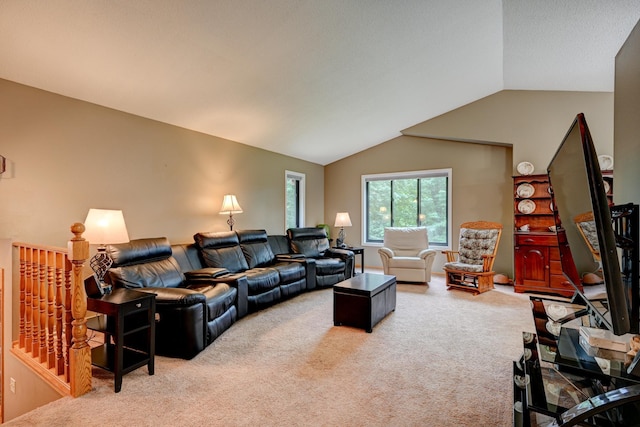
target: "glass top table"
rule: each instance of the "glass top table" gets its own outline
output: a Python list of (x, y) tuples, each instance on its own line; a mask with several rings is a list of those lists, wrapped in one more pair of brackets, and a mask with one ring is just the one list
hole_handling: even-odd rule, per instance
[[(524, 392), (521, 404), (525, 414), (535, 413), (550, 417), (559, 425), (610, 425), (615, 426), (640, 425), (640, 377), (627, 374), (627, 367), (633, 358), (626, 353), (592, 347), (580, 336), (580, 326), (588, 325), (588, 317), (583, 310), (583, 306), (557, 300), (530, 296), (536, 333), (523, 332), (523, 354), (514, 366), (514, 391), (519, 389)], [(591, 420), (594, 424), (573, 424), (581, 414), (590, 411), (596, 414)], [(615, 411), (602, 411), (603, 405), (614, 405), (616, 398), (627, 399), (624, 405), (617, 407)], [(533, 425), (528, 415), (524, 425)], [(611, 422), (612, 412), (619, 418)], [(613, 397), (622, 393), (628, 395)]]

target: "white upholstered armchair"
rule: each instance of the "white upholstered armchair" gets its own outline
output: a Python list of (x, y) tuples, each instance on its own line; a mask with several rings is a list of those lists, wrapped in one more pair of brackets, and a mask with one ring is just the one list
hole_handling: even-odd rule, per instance
[(395, 275), (398, 282), (413, 282), (428, 283), (431, 279), (431, 272), (437, 250), (429, 249), (427, 228), (423, 227), (386, 227), (384, 231), (384, 240), (383, 247), (378, 250), (383, 264), (384, 274)]

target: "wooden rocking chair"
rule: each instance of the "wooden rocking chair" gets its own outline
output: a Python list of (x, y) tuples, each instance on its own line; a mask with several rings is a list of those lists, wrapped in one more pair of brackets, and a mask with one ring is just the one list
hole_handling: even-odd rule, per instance
[(494, 288), (493, 279), (494, 275), (493, 266), (503, 227), (500, 223), (484, 221), (461, 223), (458, 251), (442, 251), (447, 257), (447, 261), (443, 267), (445, 272), (446, 284), (448, 289), (454, 288), (469, 291), (475, 294), (483, 293)]

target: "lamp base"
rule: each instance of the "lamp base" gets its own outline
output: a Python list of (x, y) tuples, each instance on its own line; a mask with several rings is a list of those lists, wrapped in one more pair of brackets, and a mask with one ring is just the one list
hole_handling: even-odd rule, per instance
[(346, 234), (345, 230), (344, 232), (344, 227), (341, 227), (339, 231), (338, 238), (337, 236), (336, 242), (336, 246), (339, 247), (345, 247), (347, 246), (345, 242)]
[(235, 219), (234, 221), (233, 217), (231, 213), (229, 216), (229, 220), (228, 218), (227, 223), (229, 226), (231, 231), (233, 230), (233, 226), (235, 223)]
[(97, 253), (91, 258), (90, 263), (91, 268), (92, 268), (101, 284), (104, 282), (104, 277), (107, 271), (114, 262), (106, 252), (106, 246), (101, 246), (97, 248)]

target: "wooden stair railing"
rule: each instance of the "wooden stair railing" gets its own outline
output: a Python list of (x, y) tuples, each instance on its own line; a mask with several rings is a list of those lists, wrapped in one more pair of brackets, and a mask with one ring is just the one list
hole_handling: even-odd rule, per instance
[(70, 227), (74, 236), (68, 243), (68, 249), (21, 243), (14, 243), (13, 247), (19, 261), (19, 328), (18, 339), (12, 343), (12, 353), (61, 394), (76, 397), (91, 391), (91, 350), (88, 342), (86, 322), (86, 295), (84, 287), (83, 274), (84, 263), (89, 256), (89, 243), (81, 236), (85, 229), (83, 224), (75, 223)]

